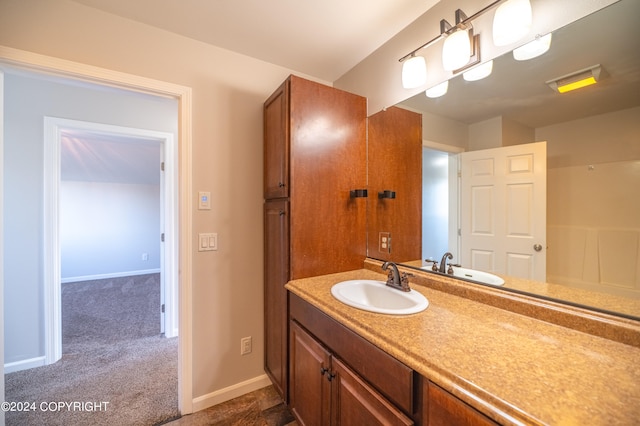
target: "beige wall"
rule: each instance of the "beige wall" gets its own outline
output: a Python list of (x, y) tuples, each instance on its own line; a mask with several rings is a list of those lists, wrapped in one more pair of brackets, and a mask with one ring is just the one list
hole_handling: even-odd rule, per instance
[[(262, 296), (263, 274), (262, 199), (262, 102), (292, 71), (92, 9), (66, 0), (1, 0), (0, 5), (0, 45), (192, 87), (193, 91), (193, 191), (206, 190), (212, 192), (212, 209), (208, 211), (193, 210), (193, 235), (202, 232), (217, 232), (219, 236), (219, 251), (200, 253), (191, 248), (193, 261), (193, 397), (198, 398), (263, 374), (263, 337)], [(253, 354), (240, 357), (240, 337), (253, 335)]]

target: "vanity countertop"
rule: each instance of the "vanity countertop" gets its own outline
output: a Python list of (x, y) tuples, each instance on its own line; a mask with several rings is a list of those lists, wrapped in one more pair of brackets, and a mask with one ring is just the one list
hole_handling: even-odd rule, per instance
[(429, 308), (418, 314), (399, 316), (373, 313), (350, 307), (338, 301), (330, 293), (331, 286), (341, 281), (356, 279), (387, 280), (385, 275), (366, 269), (290, 281), (285, 287), (424, 376), (502, 424), (599, 425), (632, 425), (640, 418), (640, 348), (549, 323), (478, 302), (412, 283), (412, 288), (424, 294), (429, 301)]

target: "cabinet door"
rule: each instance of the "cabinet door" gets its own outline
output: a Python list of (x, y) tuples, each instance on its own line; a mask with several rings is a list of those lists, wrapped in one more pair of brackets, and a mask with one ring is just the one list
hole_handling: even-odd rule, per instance
[(331, 382), (328, 377), (331, 372), (331, 358), (329, 352), (318, 342), (299, 326), (297, 322), (291, 322), (291, 335), (290, 392), (290, 406), (291, 410), (301, 424), (309, 426), (322, 425), (328, 425), (330, 421), (330, 404)]
[(289, 186), (289, 80), (287, 80), (265, 101), (264, 108), (264, 199), (284, 198), (288, 196)]
[[(421, 258), (422, 200), (422, 116), (414, 112), (395, 107), (391, 107), (370, 117), (368, 131), (369, 200), (368, 225), (368, 257), (397, 262), (406, 262)], [(390, 248), (380, 243), (381, 233), (390, 234), (391, 240)], [(395, 198), (379, 198), (378, 194), (386, 190), (395, 192)]]
[(366, 198), (350, 198), (350, 190), (366, 188), (366, 98), (313, 82), (292, 76), (290, 97), (291, 131), (290, 139), (291, 159), (290, 175), (291, 181), (290, 193), (292, 218), (291, 223), (291, 244), (293, 256), (291, 262), (291, 278), (295, 279), (357, 269), (361, 268), (366, 255)]
[(337, 359), (333, 358), (332, 363), (333, 377), (333, 400), (332, 407), (334, 420), (332, 424), (345, 426), (352, 425), (414, 425), (413, 421), (406, 416)]
[(264, 226), (265, 230), (264, 265), (265, 274), (264, 279), (265, 355), (265, 370), (270, 377), (276, 389), (286, 401), (287, 395), (287, 365), (288, 325), (287, 292), (284, 286), (288, 281), (289, 267), (288, 202), (284, 200), (267, 201), (264, 206)]
[(427, 396), (427, 426), (448, 426), (452, 425), (469, 426), (496, 426), (497, 424), (487, 417), (448, 392), (436, 385), (430, 382), (425, 382), (428, 387)]

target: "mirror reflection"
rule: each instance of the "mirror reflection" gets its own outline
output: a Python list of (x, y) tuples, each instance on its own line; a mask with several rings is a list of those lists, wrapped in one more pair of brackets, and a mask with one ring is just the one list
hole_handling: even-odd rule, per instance
[[(501, 288), (528, 293), (640, 318), (640, 52), (640, 29), (634, 21), (640, 14), (640, 1), (623, 0), (555, 32), (548, 52), (534, 59), (519, 62), (510, 54), (494, 60), (492, 75), (478, 81), (465, 81), (460, 75), (452, 78), (445, 96), (429, 99), (422, 92), (398, 105), (423, 115), (423, 203), (422, 258), (403, 263), (430, 271), (434, 265), (426, 260), (438, 262), (447, 251), (453, 254), (448, 263), (473, 271), (484, 271), (506, 279)], [(522, 184), (502, 208), (493, 206), (490, 214), (468, 217), (471, 211), (487, 209), (486, 198), (476, 195), (483, 191), (465, 189), (466, 166), (481, 167), (486, 153), (511, 156), (509, 149), (525, 145), (542, 145), (546, 151), (542, 185), (546, 193), (535, 209), (528, 204), (534, 196)], [(499, 256), (496, 246), (486, 247), (472, 241), (475, 231), (508, 228), (526, 242), (528, 253), (509, 247)], [(601, 68), (598, 84), (560, 95), (545, 82), (599, 64)], [(542, 217), (543, 231), (533, 239), (524, 234), (535, 228), (534, 209)], [(526, 207), (511, 218), (498, 214), (501, 209), (509, 210)], [(456, 276), (479, 282), (478, 275), (465, 277), (464, 271)], [(458, 178), (458, 168), (461, 163), (462, 178)]]

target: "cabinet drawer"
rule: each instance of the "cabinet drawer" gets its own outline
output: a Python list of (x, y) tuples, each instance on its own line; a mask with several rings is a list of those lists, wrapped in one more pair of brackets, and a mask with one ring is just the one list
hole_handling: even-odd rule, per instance
[(336, 321), (296, 295), (289, 292), (290, 304), (290, 317), (297, 321), (341, 359), (353, 370), (365, 379), (383, 395), (410, 416), (414, 411), (413, 399), (414, 381), (414, 371), (374, 345)]

